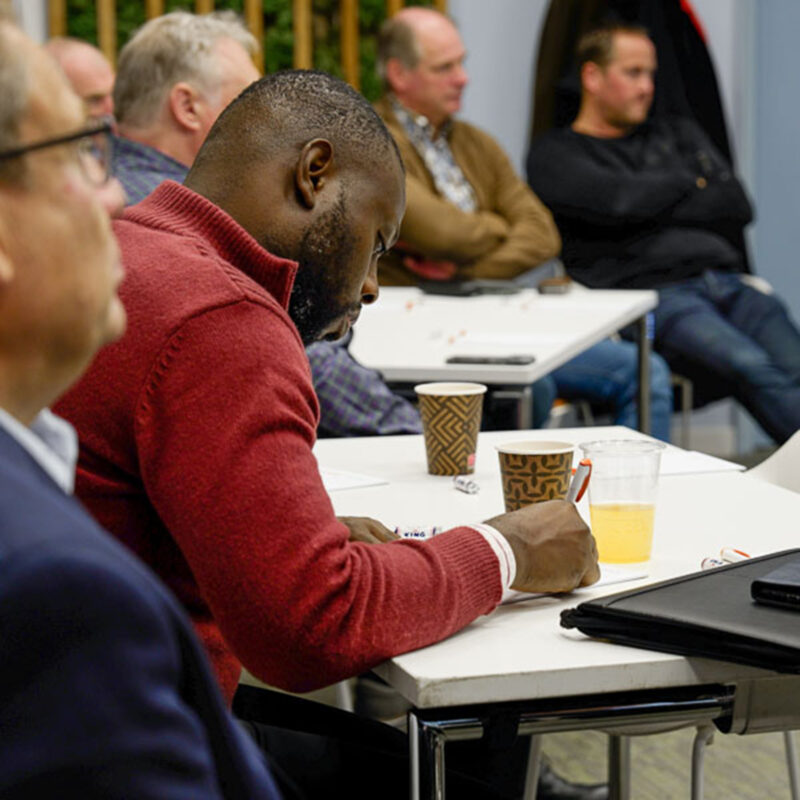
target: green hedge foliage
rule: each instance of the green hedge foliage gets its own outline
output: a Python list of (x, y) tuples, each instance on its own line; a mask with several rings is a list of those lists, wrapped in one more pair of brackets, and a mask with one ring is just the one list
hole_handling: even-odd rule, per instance
[[(292, 0), (264, 0), (264, 48), (265, 71), (270, 72), (293, 66)], [(339, 5), (338, 0), (313, 0), (314, 66), (342, 78), (341, 63)], [(385, 0), (359, 0), (361, 91), (372, 102), (380, 95), (381, 87), (375, 71), (377, 32), (385, 17)], [(68, 0), (68, 34), (97, 44), (95, 3), (88, 0)], [(145, 22), (144, 3), (139, 0), (120, 0), (116, 3), (117, 21), (117, 48), (121, 48), (136, 29)], [(215, 3), (216, 10), (231, 9), (242, 14), (243, 0)], [(165, 11), (180, 9), (194, 11), (193, 4), (168, 0), (165, 4)], [(406, 3), (412, 5), (431, 5), (423, 0)]]

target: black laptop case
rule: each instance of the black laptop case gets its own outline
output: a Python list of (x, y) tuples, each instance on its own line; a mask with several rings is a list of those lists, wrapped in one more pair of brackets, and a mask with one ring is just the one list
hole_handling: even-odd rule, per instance
[(561, 613), (561, 625), (607, 641), (687, 656), (699, 656), (730, 661), (790, 673), (800, 673), (800, 614), (788, 608), (774, 607), (755, 602), (751, 595), (751, 585), (776, 570), (800, 563), (800, 549), (792, 549), (697, 573), (585, 602)]

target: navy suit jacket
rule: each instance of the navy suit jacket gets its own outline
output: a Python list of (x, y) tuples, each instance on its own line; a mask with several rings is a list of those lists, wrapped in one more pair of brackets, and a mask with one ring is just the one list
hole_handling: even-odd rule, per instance
[(196, 800), (206, 798), (278, 798), (278, 793), (257, 749), (229, 715), (204, 654), (183, 611), (154, 575), (94, 522), (76, 500), (65, 495), (24, 448), (0, 428), (0, 798), (62, 797)]

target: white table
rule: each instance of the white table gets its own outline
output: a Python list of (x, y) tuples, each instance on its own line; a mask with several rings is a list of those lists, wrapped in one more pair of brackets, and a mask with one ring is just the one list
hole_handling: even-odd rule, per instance
[[(529, 288), (512, 295), (483, 295), (472, 297), (447, 297), (425, 294), (416, 288), (390, 287), (381, 289), (379, 303), (364, 308), (354, 331), (350, 349), (357, 361), (381, 372), (389, 383), (408, 383), (443, 380), (470, 381), (516, 387), (522, 399), (520, 414), (530, 424), (530, 385), (590, 347), (633, 322), (639, 322), (639, 392), (640, 430), (649, 431), (649, 342), (645, 317), (657, 304), (657, 293), (647, 290), (592, 290), (575, 285), (565, 295), (543, 295)], [(453, 355), (474, 355), (501, 356), (531, 354), (537, 359), (530, 365), (491, 365), (447, 364), (446, 359)]]
[[(625, 583), (598, 590), (584, 589), (566, 598), (547, 597), (500, 608), (440, 643), (396, 657), (375, 670), (413, 704), (410, 725), (413, 763), (419, 768), (424, 796), (438, 796), (445, 741), (478, 736), (488, 719), (518, 725), (521, 733), (587, 728), (626, 730), (654, 723), (661, 725), (716, 718), (724, 730), (743, 733), (800, 728), (800, 678), (720, 661), (683, 657), (598, 642), (559, 627), (559, 612), (588, 597), (636, 587), (637, 583)], [(724, 546), (735, 546), (757, 555), (796, 546), (800, 496), (735, 471), (661, 477), (657, 507), (653, 555), (646, 583), (697, 570), (702, 557), (715, 554)], [(485, 519), (503, 510), (495, 442), (521, 438), (555, 438), (553, 430), (480, 434), (475, 477), (482, 490), (475, 496), (453, 490), (451, 479), (426, 475), (422, 437), (319, 441), (316, 451), (321, 467), (353, 470), (390, 479), (388, 484), (331, 493), (338, 514), (369, 514), (389, 524), (451, 524)], [(594, 438), (640, 437), (636, 432), (621, 428), (558, 430), (557, 438), (576, 442)]]

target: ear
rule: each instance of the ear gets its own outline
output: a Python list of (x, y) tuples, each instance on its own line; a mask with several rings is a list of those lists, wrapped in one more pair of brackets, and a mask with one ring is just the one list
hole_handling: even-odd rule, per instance
[(326, 186), (334, 171), (334, 160), (333, 145), (326, 139), (314, 139), (305, 144), (296, 163), (294, 179), (297, 193), (304, 206), (309, 209), (315, 206), (319, 192)]
[[(0, 292), (13, 280), (15, 272), (14, 265), (9, 252), (7, 230), (0, 216)], [(0, 211), (2, 211), (2, 206), (0, 206)]]
[(585, 90), (591, 93), (595, 93), (599, 88), (600, 81), (603, 75), (603, 70), (599, 65), (588, 60), (583, 66), (581, 70), (581, 84)]
[(199, 129), (202, 123), (199, 106), (201, 99), (199, 92), (190, 84), (186, 82), (179, 82), (171, 87), (168, 97), (169, 108), (172, 115), (179, 126), (189, 130), (195, 131)]
[(404, 93), (407, 83), (407, 76), (408, 70), (398, 58), (390, 58), (386, 63), (385, 70), (387, 83), (394, 93)]
[(0, 250), (0, 294), (1, 296), (4, 290), (14, 279), (14, 268), (12, 263), (4, 251)]

